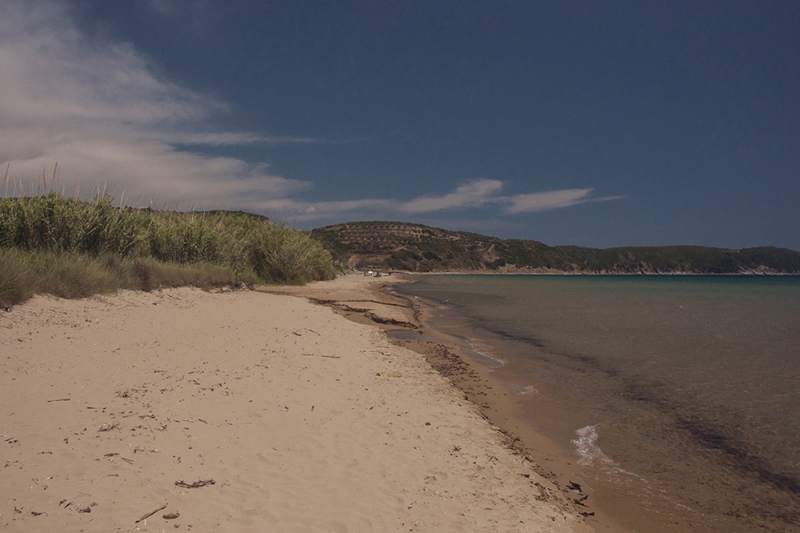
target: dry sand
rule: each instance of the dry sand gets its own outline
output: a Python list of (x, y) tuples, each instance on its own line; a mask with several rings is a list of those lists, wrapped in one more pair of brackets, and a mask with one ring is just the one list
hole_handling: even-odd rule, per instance
[[(189, 288), (149, 293), (129, 292), (74, 301), (41, 296), (0, 316), (0, 530), (11, 531), (590, 531), (562, 491), (504, 444), (504, 438), (450, 382), (431, 368), (422, 355), (390, 343), (380, 328), (350, 321), (302, 298), (251, 291), (209, 293)], [(409, 320), (403, 309), (370, 301), (369, 278), (347, 276), (319, 286), (331, 298), (364, 294), (362, 306), (389, 320)]]

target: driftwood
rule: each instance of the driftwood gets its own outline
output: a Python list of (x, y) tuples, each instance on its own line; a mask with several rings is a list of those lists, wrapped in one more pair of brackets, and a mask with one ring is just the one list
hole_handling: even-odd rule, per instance
[(163, 505), (143, 515), (138, 519), (134, 522), (138, 523), (148, 518), (158, 512), (164, 509), (168, 506), (168, 503), (164, 503)]
[(197, 488), (209, 485), (214, 485), (215, 481), (212, 479), (208, 479), (206, 480), (199, 480), (191, 483), (187, 483), (181, 480), (175, 482), (175, 485), (186, 488)]
[(69, 401), (72, 399), (70, 398), (58, 398), (60, 399), (55, 399), (47, 400), (48, 403), (52, 402)]

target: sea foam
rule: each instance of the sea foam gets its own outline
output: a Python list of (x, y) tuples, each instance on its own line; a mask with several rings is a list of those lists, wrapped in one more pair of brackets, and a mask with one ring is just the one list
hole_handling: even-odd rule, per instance
[(575, 445), (579, 458), (578, 463), (584, 466), (603, 467), (616, 469), (616, 463), (603, 453), (597, 443), (599, 437), (596, 429), (596, 425), (589, 425), (575, 431), (579, 438), (570, 441)]
[(478, 338), (469, 338), (467, 341), (468, 350), (478, 357), (476, 358), (491, 369), (493, 369), (505, 366), (506, 362), (502, 359), (494, 355), (490, 349)]

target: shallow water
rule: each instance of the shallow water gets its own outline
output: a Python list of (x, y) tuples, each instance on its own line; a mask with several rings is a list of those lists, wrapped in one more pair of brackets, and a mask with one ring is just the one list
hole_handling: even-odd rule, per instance
[[(624, 276), (492, 276), (448, 275), (417, 277), (415, 283), (399, 285), (395, 290), (434, 303), (436, 325), (460, 336), (486, 358), (506, 363), (497, 372), (505, 376), (532, 425), (550, 436), (576, 457), (588, 478), (649, 497), (655, 507), (667, 504), (698, 516), (725, 516), (746, 527), (796, 531), (800, 525), (800, 366), (800, 277)], [(565, 414), (551, 421), (535, 415), (545, 407)]]

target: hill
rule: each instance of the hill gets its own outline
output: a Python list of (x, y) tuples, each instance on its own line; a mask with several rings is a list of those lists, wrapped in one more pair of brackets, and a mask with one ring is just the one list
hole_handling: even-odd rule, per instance
[(312, 229), (311, 236), (320, 241), (331, 254), (349, 267), (393, 269), (421, 272), (468, 271), (522, 273), (599, 273), (640, 274), (677, 273), (712, 274), (800, 273), (800, 252), (782, 248), (762, 247), (737, 250), (696, 246), (632, 247), (599, 249), (571, 246), (549, 246), (537, 241), (512, 239), (508, 240), (466, 232), (450, 231), (417, 224), (397, 222), (354, 222)]

